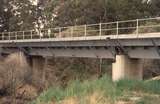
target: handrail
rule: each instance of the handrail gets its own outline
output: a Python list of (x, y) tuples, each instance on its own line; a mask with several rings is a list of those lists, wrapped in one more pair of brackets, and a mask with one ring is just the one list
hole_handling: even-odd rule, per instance
[[(4, 32), (0, 33), (0, 41), (3, 40), (19, 40), (32, 39), (55, 38), (61, 38), (68, 37), (66, 38), (72, 37), (70, 38), (75, 37), (75, 35), (79, 37), (96, 36), (112, 35), (113, 33), (116, 35), (125, 34), (123, 33), (130, 34), (134, 34), (138, 35), (143, 31), (147, 33), (147, 32), (150, 28), (151, 30), (154, 29), (156, 30), (153, 32), (160, 32), (160, 21), (160, 17), (156, 17), (154, 18), (150, 18), (138, 19), (121, 21), (109, 22), (105, 23), (89, 24), (73, 26), (60, 27), (44, 29), (36, 30), (17, 31), (11, 32)], [(151, 21), (155, 24), (146, 24), (147, 22), (150, 23)], [(147, 31), (144, 30), (146, 29)], [(157, 22), (158, 20), (159, 22)]]

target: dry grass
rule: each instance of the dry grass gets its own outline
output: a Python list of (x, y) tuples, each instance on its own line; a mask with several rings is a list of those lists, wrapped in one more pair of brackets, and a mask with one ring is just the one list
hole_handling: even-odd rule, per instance
[(96, 92), (87, 96), (79, 97), (73, 97), (67, 98), (57, 103), (52, 103), (54, 102), (48, 104), (112, 104), (110, 100), (104, 97), (103, 94)]
[(27, 63), (27, 62), (26, 58), (24, 54), (20, 52), (16, 52), (18, 53), (14, 53), (6, 57), (3, 62), (0, 62), (1, 67), (0, 68), (1, 72), (0, 70), (0, 82), (1, 88), (0, 90), (7, 90), (8, 93), (12, 93), (14, 88), (14, 90), (15, 90), (22, 86), (24, 83), (25, 75), (27, 74), (29, 67)]
[(75, 97), (67, 99), (66, 99), (61, 102), (60, 104), (79, 104), (78, 100), (76, 99), (78, 98), (73, 98)]
[(23, 97), (25, 99), (32, 99), (37, 97), (38, 95), (38, 91), (34, 86), (26, 84), (27, 85), (22, 86), (21, 88), (17, 89), (16, 93), (17, 95), (15, 96), (19, 97)]
[(94, 93), (91, 95), (87, 97), (87, 101), (89, 101), (85, 104), (89, 103), (87, 104), (111, 104), (111, 103), (110, 99), (107, 98), (103, 96), (103, 94), (97, 92), (95, 93)]
[(151, 79), (152, 80), (160, 80), (160, 76), (158, 76)]

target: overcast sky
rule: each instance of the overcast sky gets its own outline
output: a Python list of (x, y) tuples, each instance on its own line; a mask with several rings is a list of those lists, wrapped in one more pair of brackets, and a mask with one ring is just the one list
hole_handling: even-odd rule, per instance
[(37, 5), (38, 1), (39, 0), (29, 0), (35, 5)]

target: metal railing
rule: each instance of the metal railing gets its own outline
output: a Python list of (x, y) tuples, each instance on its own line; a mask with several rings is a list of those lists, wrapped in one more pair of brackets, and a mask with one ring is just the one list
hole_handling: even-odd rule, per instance
[(35, 39), (42, 39), (61, 38), (65, 38), (84, 37), (98, 36), (115, 35), (123, 35), (121, 34), (130, 35), (137, 35), (149, 33), (155, 33), (160, 32), (160, 17), (155, 17), (157, 18), (152, 18), (140, 19), (132, 20), (120, 21), (104, 23), (92, 24), (87, 25), (71, 26), (66, 27), (52, 28), (37, 30), (20, 31), (10, 32), (6, 32), (0, 33), (0, 41), (3, 40), (16, 40)]

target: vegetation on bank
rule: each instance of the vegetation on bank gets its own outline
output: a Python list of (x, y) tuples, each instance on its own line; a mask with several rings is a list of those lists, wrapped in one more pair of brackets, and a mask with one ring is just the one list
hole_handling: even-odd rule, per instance
[(129, 80), (123, 79), (125, 80), (121, 80), (115, 83), (111, 81), (111, 79), (106, 76), (103, 76), (102, 78), (94, 80), (87, 80), (83, 82), (76, 80), (70, 83), (66, 88), (56, 87), (51, 88), (44, 92), (34, 101), (30, 104), (68, 104), (72, 102), (72, 104), (113, 104), (119, 102), (117, 101), (122, 101), (135, 102), (132, 104), (158, 104), (155, 102), (160, 102), (159, 97), (160, 99), (160, 82), (159, 80), (151, 81), (145, 81)]

